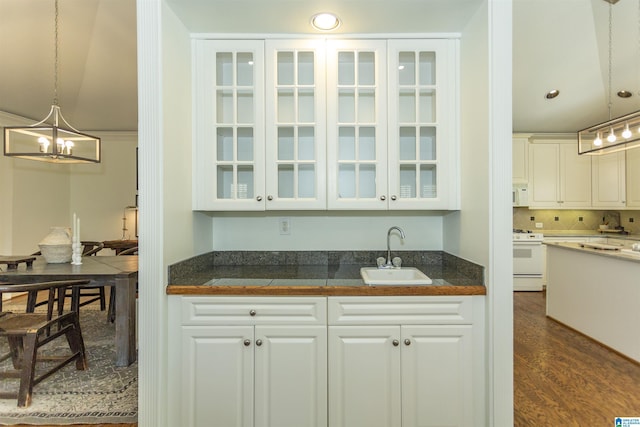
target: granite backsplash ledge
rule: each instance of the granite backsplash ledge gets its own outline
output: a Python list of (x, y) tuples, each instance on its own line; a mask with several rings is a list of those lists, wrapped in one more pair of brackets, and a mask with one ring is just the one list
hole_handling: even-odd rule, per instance
[[(326, 266), (334, 265), (375, 266), (377, 257), (386, 257), (386, 251), (214, 251), (187, 259), (172, 265), (168, 269), (169, 284), (185, 282), (198, 282), (207, 279), (216, 266)], [(404, 266), (414, 266), (422, 268), (445, 279), (450, 278), (463, 278), (473, 283), (484, 284), (484, 267), (442, 251), (392, 251), (392, 257), (400, 256)]]

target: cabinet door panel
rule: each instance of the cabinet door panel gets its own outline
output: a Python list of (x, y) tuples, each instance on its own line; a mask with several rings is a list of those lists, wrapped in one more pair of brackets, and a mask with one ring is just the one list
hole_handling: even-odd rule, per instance
[(604, 208), (622, 208), (626, 206), (625, 200), (626, 196), (625, 185), (625, 152), (619, 152), (598, 156), (591, 156), (593, 171), (593, 206)]
[(400, 346), (393, 346), (393, 340), (400, 340), (400, 330), (398, 326), (329, 326), (329, 358), (332, 362), (329, 368), (329, 426), (334, 427), (396, 427), (401, 425), (400, 362)]
[(572, 143), (566, 144), (559, 144), (560, 156), (560, 191), (562, 203), (562, 207), (566, 208), (583, 207), (591, 207), (591, 160), (590, 156), (580, 156), (577, 152), (577, 145)]
[(468, 325), (456, 326), (435, 325), (431, 326), (402, 326), (402, 421), (402, 427), (469, 426), (473, 426), (473, 390), (471, 385), (472, 371), (472, 327)]
[(558, 183), (560, 178), (559, 173), (559, 154), (557, 144), (530, 144), (529, 149), (529, 175), (530, 179), (529, 192), (529, 205), (533, 207), (557, 207), (560, 201), (560, 197)]
[(193, 86), (194, 108), (193, 179), (193, 210), (264, 210), (264, 131), (264, 42), (257, 40), (228, 41), (212, 40), (197, 40), (194, 44), (193, 57), (194, 79)]
[(255, 347), (255, 401), (256, 427), (319, 427), (327, 425), (327, 377), (326, 326), (306, 327), (284, 326), (281, 327), (256, 326), (256, 341), (261, 340), (262, 344)]
[[(213, 419), (217, 425), (228, 427), (253, 427), (253, 350), (253, 326), (231, 326), (229, 327), (182, 327), (182, 356), (180, 365), (182, 382), (182, 409), (181, 420), (186, 427), (210, 427)], [(246, 346), (244, 340), (249, 340), (251, 344)]]
[(626, 203), (627, 207), (640, 208), (640, 149), (632, 149), (626, 151)]
[(457, 151), (456, 132), (451, 131), (456, 122), (455, 105), (450, 94), (454, 93), (457, 76), (455, 72), (455, 42), (450, 40), (388, 40), (389, 124), (388, 129), (389, 209), (455, 209), (458, 205), (458, 164), (455, 158)]
[(326, 209), (326, 126), (325, 49), (323, 40), (266, 40), (266, 120), (267, 126), (266, 139), (266, 209)]
[(387, 121), (385, 116), (386, 108), (386, 41), (329, 40), (327, 45), (327, 140), (332, 142), (327, 144), (327, 193), (329, 209), (387, 209)]

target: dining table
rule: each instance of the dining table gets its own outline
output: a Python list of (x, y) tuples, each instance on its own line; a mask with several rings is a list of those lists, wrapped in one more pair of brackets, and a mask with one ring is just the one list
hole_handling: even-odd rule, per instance
[(116, 291), (115, 306), (115, 330), (116, 366), (127, 366), (135, 362), (137, 353), (136, 344), (136, 286), (138, 279), (138, 256), (133, 254), (128, 256), (92, 256), (82, 257), (82, 264), (74, 265), (70, 263), (49, 263), (41, 256), (36, 256), (30, 266), (25, 263), (18, 264), (16, 268), (0, 268), (0, 282), (21, 284), (60, 280), (81, 279), (91, 280), (91, 285), (98, 286), (114, 286)]

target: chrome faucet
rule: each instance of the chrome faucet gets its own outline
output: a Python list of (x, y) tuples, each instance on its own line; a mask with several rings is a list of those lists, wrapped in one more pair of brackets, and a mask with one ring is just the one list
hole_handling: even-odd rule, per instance
[(399, 227), (397, 226), (393, 226), (388, 230), (387, 235), (387, 256), (386, 263), (378, 267), (383, 268), (392, 268), (396, 267), (393, 263), (392, 261), (390, 247), (390, 239), (391, 233), (394, 229), (398, 231), (399, 231), (401, 239), (405, 239), (405, 235), (404, 231)]

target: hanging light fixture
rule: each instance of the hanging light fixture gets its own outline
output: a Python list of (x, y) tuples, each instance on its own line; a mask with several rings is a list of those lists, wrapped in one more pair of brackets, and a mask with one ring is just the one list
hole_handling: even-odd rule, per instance
[[(609, 54), (608, 61), (608, 100), (609, 120), (582, 130), (578, 132), (578, 154), (599, 155), (606, 154), (634, 148), (640, 148), (640, 111), (635, 112), (612, 120), (611, 116), (612, 100), (611, 102), (612, 93), (612, 7), (618, 0), (603, 0), (609, 3), (609, 29), (608, 50)], [(617, 94), (623, 98), (631, 97), (631, 93), (627, 91), (622, 91)], [(640, 21), (640, 0), (639, 2), (638, 12)], [(640, 49), (640, 32), (639, 34), (639, 51)], [(604, 139), (602, 135), (607, 135)]]
[(42, 121), (26, 127), (5, 127), (4, 134), (4, 155), (8, 156), (54, 163), (99, 163), (101, 159), (101, 139), (81, 132), (69, 124), (62, 115), (57, 97), (58, 83), (58, 0), (55, 0), (54, 27), (54, 94), (53, 103), (49, 113)]

